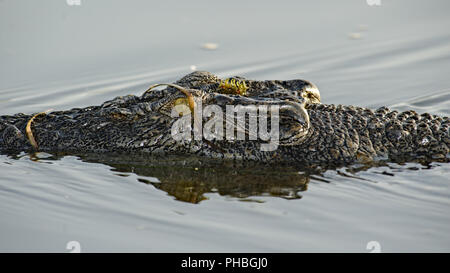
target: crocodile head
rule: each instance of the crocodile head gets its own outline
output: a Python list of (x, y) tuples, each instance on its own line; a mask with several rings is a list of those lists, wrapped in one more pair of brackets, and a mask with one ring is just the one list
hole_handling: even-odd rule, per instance
[(193, 136), (196, 141), (205, 140), (210, 143), (215, 143), (214, 147), (225, 148), (232, 146), (246, 151), (260, 146), (260, 150), (273, 151), (279, 145), (283, 146), (296, 145), (304, 141), (310, 129), (310, 122), (307, 110), (308, 106), (320, 103), (320, 94), (318, 88), (312, 83), (302, 80), (276, 81), (254, 81), (236, 77), (227, 80), (227, 83), (235, 83), (224, 87), (222, 80), (207, 72), (194, 72), (184, 77), (174, 84), (162, 84), (169, 86), (162, 90), (155, 89), (158, 85), (151, 86), (141, 98), (152, 103), (154, 111), (173, 119), (171, 134), (174, 139), (189, 140)]

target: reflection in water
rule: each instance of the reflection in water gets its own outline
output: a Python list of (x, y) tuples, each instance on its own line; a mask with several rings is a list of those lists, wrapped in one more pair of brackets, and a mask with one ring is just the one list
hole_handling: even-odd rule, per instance
[[(100, 163), (110, 166), (117, 176), (127, 177), (132, 173), (136, 174), (139, 182), (151, 185), (158, 189), (166, 192), (177, 200), (196, 204), (208, 199), (204, 194), (213, 193), (237, 198), (241, 201), (264, 202), (254, 198), (260, 196), (269, 196), (287, 199), (301, 199), (300, 192), (307, 190), (308, 183), (312, 179), (319, 182), (331, 183), (329, 179), (324, 177), (324, 172), (331, 168), (318, 166), (306, 168), (293, 164), (268, 164), (253, 162), (239, 162), (225, 161), (194, 157), (170, 156), (159, 157), (146, 155), (106, 154), (78, 154), (82, 161), (93, 163)], [(333, 168), (336, 174), (342, 177), (368, 182), (377, 182), (358, 176), (357, 173), (366, 171), (371, 168), (385, 166), (391, 171), (396, 172), (406, 170), (420, 170), (414, 166), (406, 166), (401, 162), (393, 164), (381, 161), (368, 164), (357, 164), (340, 168)], [(59, 160), (66, 155), (62, 154), (55, 155), (40, 152), (32, 154), (10, 155), (10, 157), (18, 159), (24, 156), (30, 157), (30, 160), (51, 164), (51, 160)], [(416, 162), (422, 165), (421, 169), (431, 169), (430, 162)], [(393, 173), (384, 170), (380, 172), (373, 172), (394, 177)]]
[[(301, 199), (300, 192), (307, 190), (308, 183), (311, 179), (321, 182), (329, 183), (330, 181), (322, 176), (327, 169), (319, 166), (307, 168), (292, 164), (268, 164), (253, 162), (240, 162), (224, 161), (194, 157), (170, 156), (158, 157), (146, 155), (106, 154), (83, 154), (79, 156), (84, 162), (99, 163), (111, 166), (116, 175), (126, 177), (131, 173), (137, 174), (139, 182), (151, 185), (158, 189), (166, 192), (177, 200), (195, 204), (208, 199), (204, 194), (213, 193), (237, 198), (241, 201), (262, 202), (254, 197), (263, 196), (269, 196), (287, 199)], [(386, 166), (394, 172), (397, 168), (385, 162), (372, 163), (365, 165), (359, 164), (336, 170), (336, 175), (368, 182), (376, 182), (358, 176), (356, 173), (367, 170), (376, 166)], [(36, 153), (28, 155), (31, 160), (48, 163), (62, 158), (64, 154), (55, 155), (46, 153)], [(431, 166), (426, 162), (421, 162), (427, 169)], [(383, 175), (394, 175), (383, 170)], [(9, 156), (20, 158), (22, 156)], [(408, 170), (414, 170), (410, 166)]]
[(196, 158), (174, 157), (157, 158), (153, 157), (142, 157), (119, 155), (112, 156), (84, 155), (80, 157), (83, 161), (101, 163), (111, 166), (115, 172), (120, 172), (119, 176), (128, 173), (134, 173), (140, 176), (137, 181), (152, 185), (156, 188), (164, 191), (178, 200), (193, 203), (198, 203), (209, 198), (203, 196), (207, 193), (215, 193), (238, 198), (242, 201), (259, 201), (248, 197), (263, 196), (273, 196), (288, 199), (301, 199), (300, 191), (306, 191), (311, 172), (299, 172), (299, 169), (292, 166), (283, 166), (265, 165), (258, 163), (245, 163), (245, 166), (236, 162), (221, 162)]

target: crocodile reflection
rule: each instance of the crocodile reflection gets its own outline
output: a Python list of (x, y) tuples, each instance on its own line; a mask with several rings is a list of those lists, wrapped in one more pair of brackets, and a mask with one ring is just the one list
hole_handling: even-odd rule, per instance
[[(125, 154), (76, 154), (78, 158), (84, 162), (91, 163), (99, 163), (109, 166), (116, 175), (128, 177), (131, 173), (137, 175), (137, 181), (154, 187), (165, 192), (176, 200), (196, 204), (208, 199), (208, 194), (219, 194), (227, 197), (236, 198), (240, 201), (265, 202), (261, 197), (276, 197), (290, 200), (302, 198), (301, 192), (306, 191), (311, 180), (327, 183), (331, 182), (325, 172), (332, 169), (318, 165), (304, 167), (295, 163), (288, 163), (269, 164), (258, 162), (242, 162), (207, 159), (202, 157), (166, 156), (149, 156), (145, 154), (137, 154), (132, 156)], [(379, 174), (393, 176), (395, 172), (406, 170), (414, 171), (434, 168), (432, 164), (425, 160), (417, 160), (415, 166), (407, 166), (404, 161), (398, 161), (394, 163), (383, 161), (347, 166), (343, 170), (336, 165), (333, 169), (337, 175), (367, 182), (376, 182), (359, 176), (357, 173), (366, 171), (375, 167), (388, 167), (393, 173), (387, 171), (379, 172)], [(62, 153), (49, 154), (44, 153), (34, 153), (30, 154), (8, 154), (12, 159), (19, 159), (25, 156), (34, 161), (47, 161), (60, 160), (69, 154)]]
[(146, 157), (119, 155), (105, 157), (105, 156), (91, 154), (79, 156), (82, 160), (88, 162), (105, 164), (112, 167), (112, 171), (116, 172), (120, 175), (125, 175), (133, 173), (139, 176), (138, 181), (151, 185), (158, 189), (166, 192), (177, 200), (192, 203), (197, 203), (208, 199), (207, 193), (215, 193), (245, 201), (262, 202), (256, 197), (270, 196), (288, 199), (297, 199), (301, 198), (300, 192), (307, 190), (307, 186), (310, 179), (310, 172), (300, 172), (297, 167), (282, 165), (266, 165), (259, 163), (248, 163), (244, 165), (233, 162), (220, 162), (212, 160), (204, 160), (199, 158), (167, 157)]

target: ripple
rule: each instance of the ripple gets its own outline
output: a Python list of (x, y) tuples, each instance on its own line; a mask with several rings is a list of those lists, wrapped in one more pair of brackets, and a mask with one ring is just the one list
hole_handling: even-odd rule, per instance
[(396, 109), (400, 111), (414, 110), (421, 113), (424, 112), (445, 116), (450, 116), (450, 90), (442, 90), (444, 91), (431, 92), (431, 94), (415, 97), (407, 101), (395, 104), (390, 105), (391, 108)]

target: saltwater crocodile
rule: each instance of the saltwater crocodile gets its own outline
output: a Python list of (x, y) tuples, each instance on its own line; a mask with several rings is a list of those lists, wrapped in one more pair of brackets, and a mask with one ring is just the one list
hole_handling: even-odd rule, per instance
[[(193, 155), (211, 158), (266, 162), (299, 162), (306, 165), (326, 164), (335, 166), (359, 162), (366, 163), (382, 160), (426, 160), (449, 162), (450, 156), (449, 118), (425, 113), (420, 115), (414, 111), (398, 112), (382, 107), (374, 111), (367, 108), (320, 103), (320, 93), (315, 85), (305, 80), (279, 80), (257, 81), (236, 77), (224, 81), (209, 72), (192, 72), (164, 89), (150, 88), (140, 96), (133, 95), (121, 96), (100, 105), (42, 114), (18, 114), (10, 116), (0, 116), (0, 152), (39, 151), (68, 154), (117, 152), (131, 154), (172, 155)], [(254, 106), (267, 108), (268, 130), (276, 127), (278, 134), (273, 150), (262, 148), (271, 142), (266, 138), (257, 138), (250, 129), (252, 112), (233, 121), (235, 126), (229, 131), (229, 115), (209, 128), (217, 138), (205, 137), (204, 133), (196, 136), (195, 119), (206, 125), (218, 112), (211, 113), (197, 112), (201, 105), (205, 110), (208, 105), (215, 105), (212, 109), (225, 113), (229, 106)], [(186, 127), (175, 128), (183, 118), (194, 131), (183, 131)], [(221, 139), (217, 132), (233, 132), (233, 136)], [(269, 120), (275, 116), (279, 117), (278, 128)], [(190, 138), (179, 138), (180, 134), (186, 135)], [(271, 106), (277, 106), (278, 116), (275, 111)], [(239, 134), (246, 136), (240, 139), (235, 136)], [(200, 131), (208, 129), (200, 127)]]

